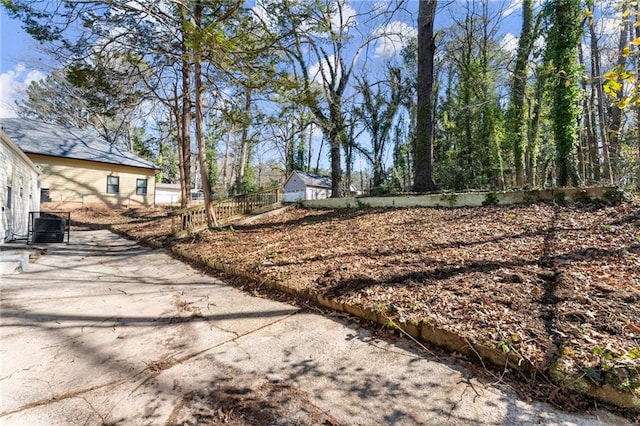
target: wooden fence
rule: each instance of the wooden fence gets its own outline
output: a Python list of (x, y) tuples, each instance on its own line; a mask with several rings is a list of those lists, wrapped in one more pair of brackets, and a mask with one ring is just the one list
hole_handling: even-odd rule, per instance
[[(283, 192), (281, 188), (273, 188), (257, 192), (250, 193), (212, 201), (215, 211), (216, 218), (219, 224), (221, 224), (241, 215), (261, 212), (281, 203), (282, 201)], [(174, 235), (186, 232), (191, 232), (202, 229), (207, 228), (207, 219), (205, 205), (200, 205), (193, 207), (179, 210), (171, 214), (172, 220), (172, 231)]]

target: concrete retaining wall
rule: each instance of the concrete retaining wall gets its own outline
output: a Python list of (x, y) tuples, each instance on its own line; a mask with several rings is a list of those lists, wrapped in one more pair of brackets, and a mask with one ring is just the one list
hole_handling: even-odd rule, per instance
[(508, 205), (539, 201), (565, 201), (569, 202), (582, 201), (587, 198), (594, 199), (602, 199), (608, 191), (615, 191), (616, 187), (591, 187), (589, 188), (566, 188), (543, 190), (488, 192), (447, 193), (422, 195), (410, 195), (375, 197), (360, 197), (334, 198), (319, 200), (309, 200), (302, 203), (305, 207), (318, 209), (327, 208), (387, 207), (465, 207), (480, 206), (490, 201), (497, 201), (489, 204)]

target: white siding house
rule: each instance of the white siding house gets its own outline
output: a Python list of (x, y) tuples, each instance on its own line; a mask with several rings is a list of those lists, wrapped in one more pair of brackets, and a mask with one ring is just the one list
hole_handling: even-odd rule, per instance
[(332, 182), (330, 177), (298, 171), (294, 171), (287, 180), (284, 185), (284, 193), (283, 202), (298, 202), (308, 200), (325, 199), (331, 197), (331, 190)]
[(157, 183), (155, 187), (156, 188), (155, 199), (155, 205), (161, 204), (160, 205), (164, 204), (168, 205), (179, 204), (181, 200), (181, 184), (169, 184)]
[(0, 128), (0, 179), (0, 244), (15, 239), (26, 239), (28, 230), (29, 211), (39, 211), (40, 199), (39, 171), (37, 167), (27, 156), (9, 137), (4, 131)]

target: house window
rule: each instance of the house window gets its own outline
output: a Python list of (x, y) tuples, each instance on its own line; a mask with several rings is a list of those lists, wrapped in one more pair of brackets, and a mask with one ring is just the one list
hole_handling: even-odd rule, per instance
[(139, 195), (147, 195), (147, 179), (137, 179), (136, 182), (136, 194)]
[(7, 209), (11, 209), (12, 207), (12, 188), (11, 186), (7, 186)]
[(41, 202), (49, 202), (51, 201), (50, 194), (50, 189), (48, 188), (41, 188), (40, 192), (41, 196)]
[(107, 193), (119, 193), (119, 177), (117, 176), (107, 176)]

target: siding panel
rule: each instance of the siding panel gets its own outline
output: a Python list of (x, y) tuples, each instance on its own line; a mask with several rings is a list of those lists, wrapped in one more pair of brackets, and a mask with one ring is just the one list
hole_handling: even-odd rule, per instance
[[(0, 146), (0, 163), (3, 167), (0, 171), (0, 244), (8, 240), (16, 238), (27, 238), (29, 211), (37, 211), (39, 207), (40, 194), (39, 189), (39, 176), (34, 164), (29, 161), (25, 155), (0, 132), (1, 141)], [(11, 187), (11, 200), (7, 199), (8, 194), (7, 187)]]
[[(31, 154), (30, 156), (34, 162), (40, 165), (43, 176), (41, 186), (50, 190), (51, 203), (73, 207), (101, 206), (120, 207), (150, 206), (154, 204), (155, 182), (155, 174), (154, 170), (78, 160), (59, 158)], [(107, 179), (110, 175), (119, 177), (119, 194), (114, 194), (107, 193)], [(136, 194), (137, 179), (147, 179), (147, 192), (145, 196)]]

